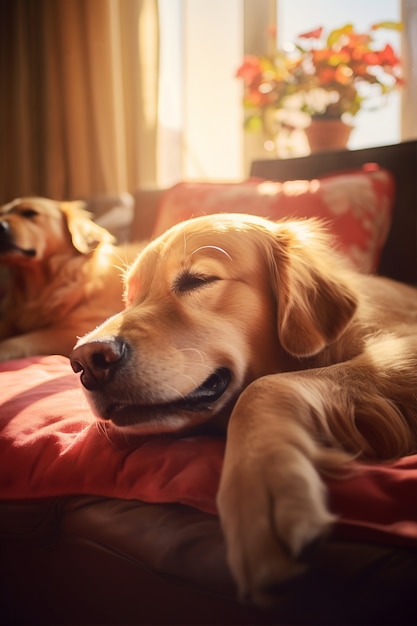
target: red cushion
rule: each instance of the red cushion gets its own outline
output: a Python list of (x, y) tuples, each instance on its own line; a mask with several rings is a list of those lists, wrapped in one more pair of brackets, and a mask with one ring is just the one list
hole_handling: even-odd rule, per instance
[(282, 183), (256, 179), (251, 179), (242, 183), (178, 183), (163, 195), (154, 232), (155, 237), (178, 222), (194, 217), (221, 212), (244, 213), (254, 214), (275, 220), (287, 217), (320, 217), (326, 221), (343, 251), (347, 254), (358, 269), (367, 273), (376, 271), (382, 249), (390, 228), (394, 195), (394, 178), (387, 170), (380, 168), (375, 164), (368, 164), (362, 168), (337, 173), (313, 180), (293, 181)]
[[(76, 494), (87, 494), (155, 502), (179, 502), (216, 515), (215, 495), (218, 487), (224, 449), (224, 439), (213, 437), (143, 437), (127, 445), (123, 438), (106, 438), (98, 428), (87, 405), (77, 377), (73, 374), (67, 359), (59, 356), (24, 358), (0, 365), (0, 499), (29, 499)], [(417, 541), (417, 454), (388, 465), (373, 465), (357, 464), (351, 468), (359, 470), (351, 477), (343, 481), (327, 480), (331, 509), (342, 517), (335, 531), (341, 536), (415, 545)]]

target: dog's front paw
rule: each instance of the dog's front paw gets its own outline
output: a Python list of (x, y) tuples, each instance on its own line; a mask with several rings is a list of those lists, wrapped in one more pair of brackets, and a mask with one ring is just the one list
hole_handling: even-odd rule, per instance
[(308, 546), (327, 533), (334, 520), (326, 507), (325, 489), (313, 465), (300, 451), (289, 446), (287, 450), (282, 450), (272, 454), (259, 456), (255, 454), (236, 463), (236, 459), (226, 458), (218, 498), (218, 506), (223, 530), (226, 538), (229, 564), (238, 586), (240, 597), (265, 605), (273, 603), (277, 588), (281, 583), (302, 573), (307, 568), (301, 557)]

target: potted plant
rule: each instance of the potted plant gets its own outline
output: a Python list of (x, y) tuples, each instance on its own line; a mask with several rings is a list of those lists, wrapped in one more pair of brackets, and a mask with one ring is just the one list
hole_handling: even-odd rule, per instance
[(381, 22), (371, 26), (368, 32), (358, 33), (351, 23), (333, 30), (325, 38), (322, 27), (299, 35), (296, 42), (280, 50), (275, 48), (269, 56), (246, 56), (236, 75), (244, 84), (245, 128), (250, 129), (262, 129), (267, 139), (274, 140), (278, 132), (283, 129), (304, 128), (312, 144), (312, 131), (316, 130), (316, 122), (330, 122), (333, 129), (329, 132), (318, 132), (325, 139), (334, 139), (337, 128), (344, 134), (337, 148), (346, 143), (352, 128), (351, 123), (355, 115), (364, 107), (377, 108), (383, 106), (389, 93), (403, 84), (400, 59), (388, 42), (379, 48), (375, 43), (374, 32), (380, 29), (390, 29), (401, 30), (401, 24), (396, 22)]

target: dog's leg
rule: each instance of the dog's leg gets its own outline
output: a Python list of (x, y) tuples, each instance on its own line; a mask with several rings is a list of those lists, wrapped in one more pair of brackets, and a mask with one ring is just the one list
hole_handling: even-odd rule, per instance
[(275, 585), (305, 570), (298, 558), (305, 547), (327, 531), (335, 519), (327, 510), (325, 489), (316, 468), (317, 446), (302, 422), (310, 417), (301, 413), (310, 409), (300, 403), (296, 385), (288, 385), (287, 381), (278, 382), (278, 377), (273, 376), (257, 380), (242, 394), (232, 414), (228, 428), (226, 452), (218, 498), (219, 513), (227, 544), (229, 563), (238, 585), (240, 595), (262, 604), (270, 603)]
[[(303, 571), (302, 553), (306, 547), (327, 532), (335, 518), (327, 509), (325, 488), (320, 476), (322, 470), (335, 470), (350, 458), (341, 448), (360, 453), (368, 438), (375, 437), (374, 446), (392, 446), (392, 454), (410, 453), (417, 442), (417, 429), (408, 428), (395, 405), (395, 398), (390, 399), (386, 385), (391, 385), (393, 393), (395, 384), (390, 381), (398, 364), (390, 352), (391, 371), (380, 377), (376, 367), (373, 372), (367, 363), (367, 378), (361, 366), (367, 357), (323, 369), (268, 376), (255, 381), (241, 395), (233, 411), (228, 428), (226, 452), (218, 498), (219, 513), (227, 544), (229, 563), (242, 596), (264, 604), (270, 601), (277, 585)], [(409, 360), (407, 380), (402, 379), (403, 389), (407, 389), (409, 404), (416, 410), (412, 389), (416, 387), (416, 361)], [(398, 436), (379, 437), (381, 428), (387, 428), (393, 419), (392, 429)], [(380, 456), (391, 455), (388, 447)], [(368, 456), (372, 456), (373, 450), (370, 446)], [(399, 403), (407, 402), (404, 396)], [(417, 424), (417, 412), (413, 418)]]

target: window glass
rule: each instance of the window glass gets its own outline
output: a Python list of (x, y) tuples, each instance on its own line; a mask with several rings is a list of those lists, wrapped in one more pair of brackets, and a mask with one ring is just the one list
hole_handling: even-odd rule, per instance
[[(264, 151), (264, 141), (243, 132), (242, 82), (234, 77), (250, 42), (251, 54), (263, 53), (267, 28), (258, 26), (277, 20), (277, 40), (280, 47), (301, 33), (322, 26), (328, 31), (349, 22), (359, 29), (367, 29), (375, 22), (388, 20), (401, 21), (400, 0), (314, 0), (197, 0), (159, 0), (161, 48), (160, 60), (159, 133), (159, 185), (166, 186), (185, 179), (238, 180), (248, 175), (250, 163), (253, 159), (277, 155)], [(376, 145), (396, 143), (401, 140), (401, 96), (398, 91), (390, 94), (388, 104), (380, 110), (359, 112), (354, 119), (355, 130), (351, 134), (348, 147), (352, 149)], [(378, 33), (382, 42), (390, 42), (397, 53), (401, 50), (401, 34), (385, 30)], [(247, 9), (256, 7), (256, 19), (247, 19)]]
[[(349, 23), (353, 24), (356, 30), (362, 32), (368, 32), (371, 25), (381, 21), (401, 21), (400, 1), (396, 0), (350, 0), (346, 3), (339, 0), (286, 0), (277, 0), (277, 41), (280, 48), (287, 42), (294, 42), (299, 34), (311, 31), (323, 25), (325, 33)], [(354, 129), (350, 137), (348, 145), (350, 149), (395, 143), (399, 142), (401, 134), (400, 114), (401, 96), (398, 89), (389, 95), (386, 105), (376, 110), (360, 110), (353, 119)], [(398, 55), (401, 50), (401, 34), (396, 31), (383, 29), (375, 32), (375, 43), (380, 42), (381, 47), (386, 43), (390, 43)]]

